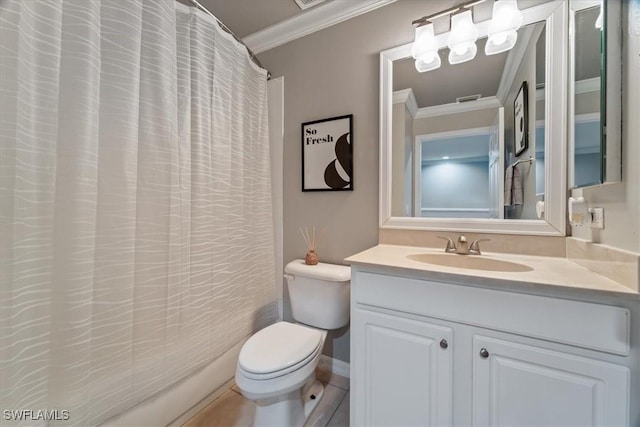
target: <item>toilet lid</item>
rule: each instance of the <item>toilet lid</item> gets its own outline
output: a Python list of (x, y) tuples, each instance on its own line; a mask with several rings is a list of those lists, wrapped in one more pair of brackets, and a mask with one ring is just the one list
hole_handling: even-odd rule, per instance
[(239, 356), (239, 364), (242, 369), (250, 373), (265, 374), (283, 370), (297, 364), (306, 358), (316, 350), (321, 340), (321, 331), (287, 322), (279, 322), (261, 330), (252, 336), (244, 345)]

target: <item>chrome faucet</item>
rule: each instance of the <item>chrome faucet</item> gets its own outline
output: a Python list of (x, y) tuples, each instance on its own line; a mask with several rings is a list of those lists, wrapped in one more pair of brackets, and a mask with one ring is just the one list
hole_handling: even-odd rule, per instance
[(464, 235), (460, 235), (457, 240), (457, 244), (455, 244), (451, 238), (442, 236), (437, 236), (437, 237), (448, 241), (445, 248), (445, 252), (450, 253), (454, 253), (462, 255), (481, 255), (479, 244), (480, 241), (488, 241), (491, 239), (476, 239), (469, 245), (467, 240)]

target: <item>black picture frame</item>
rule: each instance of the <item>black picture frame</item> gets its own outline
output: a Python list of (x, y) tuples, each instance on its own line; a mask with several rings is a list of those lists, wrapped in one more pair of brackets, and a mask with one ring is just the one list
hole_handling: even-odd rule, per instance
[(525, 80), (521, 86), (517, 95), (514, 101), (514, 152), (516, 157), (523, 153), (528, 147), (529, 120), (528, 113), (528, 88), (527, 83)]
[(353, 113), (324, 119), (301, 123), (302, 179), (302, 192), (323, 191), (353, 191)]

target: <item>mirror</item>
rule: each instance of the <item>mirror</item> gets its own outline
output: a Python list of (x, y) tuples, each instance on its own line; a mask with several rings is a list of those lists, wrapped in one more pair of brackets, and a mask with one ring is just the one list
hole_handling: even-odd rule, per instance
[[(441, 69), (417, 74), (410, 53), (411, 43), (381, 53), (381, 162), (380, 227), (425, 229), (553, 235), (565, 235), (564, 203), (566, 192), (566, 182), (566, 64), (567, 8), (563, 1), (555, 0), (523, 10), (524, 22), (518, 33), (518, 42), (514, 48), (502, 54), (485, 56), (484, 45), (488, 25), (479, 24), (478, 55), (468, 63), (448, 65), (445, 33), (437, 35), (442, 63)], [(544, 213), (536, 211), (537, 202), (544, 202)], [(516, 198), (513, 189), (519, 185), (524, 189)]]
[[(464, 218), (487, 218), (536, 219), (536, 202), (544, 200), (544, 98), (535, 93), (545, 91), (545, 21), (524, 26), (518, 30), (517, 42), (513, 49), (496, 55), (478, 55), (471, 61), (454, 65), (448, 63), (449, 48), (440, 50), (442, 67), (427, 73), (416, 71), (413, 58), (404, 58), (393, 63), (393, 86), (394, 100), (392, 116), (393, 147), (405, 147), (393, 155), (404, 159), (403, 171), (393, 175), (392, 216)], [(516, 151), (514, 105), (517, 96), (528, 97), (520, 122), (528, 125), (526, 147)], [(504, 184), (505, 171), (514, 164), (508, 186)], [(485, 37), (477, 41), (479, 51), (484, 53)]]
[(607, 22), (615, 16), (616, 6), (597, 0), (570, 0), (570, 86), (569, 107), (570, 115), (569, 138), (569, 188), (575, 188), (596, 185), (606, 182), (617, 182), (621, 177), (620, 114), (619, 102), (611, 102), (616, 89), (608, 86), (617, 86), (615, 75), (619, 75), (619, 61), (607, 61), (607, 56), (614, 59), (619, 49), (615, 42), (615, 33), (611, 33), (613, 40), (607, 40)]

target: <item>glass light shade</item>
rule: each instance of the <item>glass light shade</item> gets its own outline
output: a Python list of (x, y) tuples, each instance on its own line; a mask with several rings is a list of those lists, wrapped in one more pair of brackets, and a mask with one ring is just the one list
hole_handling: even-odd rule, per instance
[(449, 63), (453, 65), (466, 62), (471, 60), (476, 57), (477, 51), (477, 45), (473, 42), (463, 46), (459, 46), (457, 50), (450, 50), (448, 58)]
[(522, 24), (523, 17), (517, 5), (517, 0), (498, 0), (494, 2), (492, 17), (489, 27), (488, 38), (485, 48), (485, 54), (490, 55), (503, 52), (513, 48), (517, 40), (517, 31)]
[(488, 37), (488, 39), (485, 45), (485, 55), (491, 55), (496, 54), (507, 51), (514, 47), (517, 41), (517, 31), (513, 30), (512, 31), (508, 31), (497, 33)]
[(448, 40), (448, 46), (450, 50), (449, 57), (450, 64), (456, 64), (468, 61), (474, 58), (477, 52), (477, 47), (475, 43), (477, 39), (478, 33), (477, 29), (473, 23), (471, 10), (467, 10), (451, 17), (451, 31)]
[(595, 28), (601, 30), (602, 30), (603, 24), (603, 16), (604, 4), (604, 0), (600, 0), (599, 10), (599, 14), (596, 20), (595, 24)]
[(416, 59), (427, 54), (437, 56), (438, 46), (435, 36), (433, 23), (429, 23), (415, 28), (415, 39), (411, 51), (413, 58)]
[(602, 10), (600, 10), (600, 12), (595, 22), (595, 28), (598, 29), (602, 29), (602, 23), (603, 19)]
[(425, 72), (433, 70), (439, 68), (441, 65), (441, 60), (440, 56), (436, 50), (435, 55), (431, 54), (433, 53), (428, 53), (417, 58), (416, 57), (415, 65), (417, 72)]

